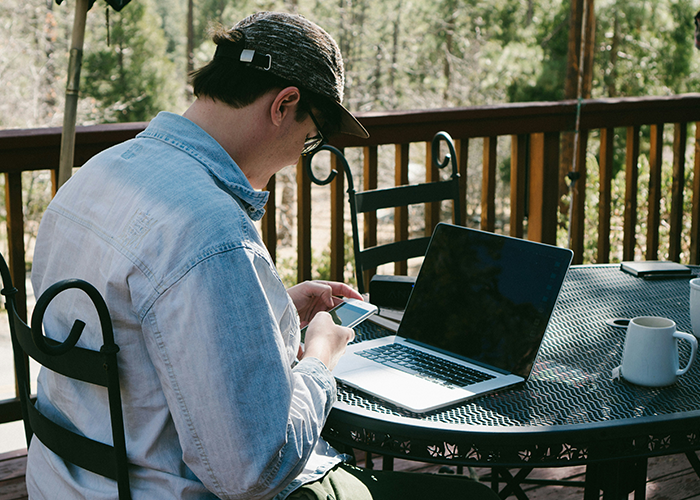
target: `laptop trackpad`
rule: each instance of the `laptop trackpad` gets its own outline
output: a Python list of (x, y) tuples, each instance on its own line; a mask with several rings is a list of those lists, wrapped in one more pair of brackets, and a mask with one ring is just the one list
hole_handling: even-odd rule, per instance
[(469, 397), (472, 393), (464, 388), (447, 387), (398, 370), (386, 367), (378, 363), (370, 363), (374, 366), (366, 366), (344, 373), (339, 379), (366, 392), (415, 411), (425, 411), (445, 404), (446, 401), (463, 399)]

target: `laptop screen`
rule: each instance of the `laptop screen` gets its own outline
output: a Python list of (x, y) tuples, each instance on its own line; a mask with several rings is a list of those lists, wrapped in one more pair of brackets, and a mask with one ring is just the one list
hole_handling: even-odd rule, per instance
[(562, 284), (573, 254), (571, 250), (447, 224), (437, 224), (397, 334), (408, 339), (483, 365), (527, 378), (531, 370)]

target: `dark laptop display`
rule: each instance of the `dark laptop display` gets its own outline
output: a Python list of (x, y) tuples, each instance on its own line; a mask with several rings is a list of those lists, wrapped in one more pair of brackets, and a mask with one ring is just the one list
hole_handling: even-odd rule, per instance
[(434, 233), (429, 250), (421, 269), (397, 334), (418, 343), (458, 357), (527, 378), (530, 372), (571, 259), (571, 251), (564, 249), (444, 224), (440, 224)]
[(437, 224), (423, 263), (396, 334), (350, 345), (334, 371), (336, 378), (346, 384), (413, 412), (424, 412), (522, 383), (528, 379), (573, 254), (570, 250), (447, 224)]

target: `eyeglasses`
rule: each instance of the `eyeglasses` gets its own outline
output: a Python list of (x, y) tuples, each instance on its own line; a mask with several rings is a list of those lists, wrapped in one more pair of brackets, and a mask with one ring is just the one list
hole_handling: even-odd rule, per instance
[(323, 135), (319, 124), (311, 110), (309, 108), (309, 114), (318, 132), (318, 134), (310, 138), (306, 139), (301, 155), (304, 156), (308, 155), (312, 153), (324, 145), (327, 141)]

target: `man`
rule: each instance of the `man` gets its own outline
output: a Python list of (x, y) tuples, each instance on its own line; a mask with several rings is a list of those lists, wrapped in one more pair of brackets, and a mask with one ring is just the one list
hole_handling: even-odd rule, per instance
[[(353, 474), (363, 473), (341, 465), (342, 457), (318, 437), (336, 396), (331, 371), (354, 332), (334, 324), (326, 312), (341, 296), (362, 298), (342, 283), (306, 282), (285, 290), (253, 222), (262, 217), (268, 193), (261, 191), (273, 174), (319, 146), (334, 131), (367, 137), (365, 130), (342, 105), (343, 69), (339, 48), (325, 31), (299, 16), (261, 12), (214, 36), (217, 48), (213, 61), (193, 75), (195, 102), (182, 116), (161, 112), (137, 138), (98, 154), (62, 187), (43, 217), (36, 245), (32, 282), (37, 295), (59, 279), (74, 277), (87, 280), (102, 292), (111, 312), (118, 352), (132, 498), (228, 498), (245, 499), (311, 495), (319, 488), (344, 486), (356, 499), (371, 494)], [(39, 379), (38, 408), (65, 425), (96, 440), (111, 442), (104, 391), (42, 371)], [(29, 449), (27, 485), (31, 498), (114, 498), (115, 483), (62, 461), (35, 439)], [(95, 313), (82, 295), (72, 292), (59, 295), (45, 320), (47, 335), (57, 337), (68, 331), (74, 319)], [(99, 332), (87, 329), (81, 342), (92, 348), (99, 348)], [(308, 324), (304, 351), (299, 350), (300, 326)]]

